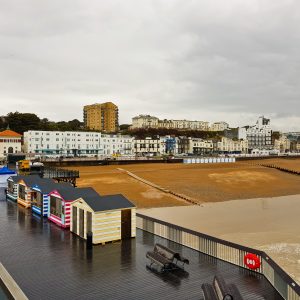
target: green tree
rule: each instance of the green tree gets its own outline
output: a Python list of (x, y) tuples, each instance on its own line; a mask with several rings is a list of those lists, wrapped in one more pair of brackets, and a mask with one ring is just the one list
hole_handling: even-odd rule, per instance
[(31, 130), (39, 130), (41, 127), (41, 121), (39, 117), (35, 114), (29, 113), (22, 113), (16, 112), (12, 113), (12, 112), (7, 115), (6, 121), (9, 126), (10, 129), (22, 134), (26, 131)]

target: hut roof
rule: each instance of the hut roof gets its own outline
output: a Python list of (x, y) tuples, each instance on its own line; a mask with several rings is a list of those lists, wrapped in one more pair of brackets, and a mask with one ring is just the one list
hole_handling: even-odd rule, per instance
[(26, 185), (26, 186), (31, 187), (36, 184), (44, 180), (46, 180), (37, 175), (27, 175), (29, 176), (24, 176), (24, 177), (19, 179), (18, 181), (23, 180)]
[(71, 184), (67, 183), (55, 183), (53, 179), (45, 180), (47, 179), (40, 181), (33, 185), (32, 188), (35, 189), (40, 189), (43, 194), (47, 194), (54, 190), (59, 190), (65, 188), (73, 188)]
[(109, 195), (104, 196), (87, 194), (80, 198), (82, 198), (95, 212), (102, 211), (111, 210), (136, 207), (136, 206), (125, 197), (121, 194)]
[(93, 196), (99, 195), (94, 189), (90, 187), (82, 188), (75, 188), (72, 186), (61, 186), (61, 185), (56, 188), (56, 189), (62, 197), (66, 200), (75, 200), (79, 198), (81, 198), (86, 195), (95, 195)]
[(37, 175), (20, 175), (16, 176), (12, 176), (7, 179), (10, 180), (10, 179), (15, 183), (20, 182), (18, 181), (23, 180), (25, 181), (26, 178), (30, 178), (28, 180), (32, 181), (33, 184), (35, 179), (35, 181), (41, 180), (41, 177)]

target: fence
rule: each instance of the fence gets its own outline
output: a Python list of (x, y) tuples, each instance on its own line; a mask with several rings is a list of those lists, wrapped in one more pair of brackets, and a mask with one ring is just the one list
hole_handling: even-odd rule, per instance
[(264, 252), (220, 239), (172, 224), (137, 213), (136, 216), (137, 228), (141, 229), (193, 249), (244, 268), (249, 269), (245, 263), (244, 259), (247, 254), (254, 254), (260, 259), (260, 267), (254, 271), (263, 274), (272, 285), (281, 295), (286, 300), (300, 300), (300, 286)]
[(236, 162), (236, 159), (233, 157), (213, 157), (211, 158), (187, 158), (183, 159), (183, 163), (186, 164), (197, 164), (214, 163), (232, 163)]

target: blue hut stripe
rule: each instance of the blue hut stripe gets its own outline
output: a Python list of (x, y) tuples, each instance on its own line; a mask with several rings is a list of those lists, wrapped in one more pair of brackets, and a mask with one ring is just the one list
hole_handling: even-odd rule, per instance
[(33, 205), (32, 206), (32, 210), (33, 212), (38, 214), (41, 215), (41, 209)]

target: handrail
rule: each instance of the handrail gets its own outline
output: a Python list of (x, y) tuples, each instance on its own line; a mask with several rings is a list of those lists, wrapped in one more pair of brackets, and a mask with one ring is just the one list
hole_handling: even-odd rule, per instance
[[(243, 251), (248, 253), (252, 253), (257, 255), (262, 258), (262, 265), (264, 264), (264, 260), (271, 266), (286, 284), (288, 286), (293, 290), (300, 299), (300, 288), (299, 284), (295, 282), (296, 281), (276, 263), (268, 254), (263, 251), (259, 250), (232, 242), (208, 235), (194, 230), (182, 227), (162, 220), (156, 219), (152, 217), (144, 215), (140, 213), (136, 213), (136, 216), (145, 220), (157, 223), (171, 228), (203, 238), (214, 242), (223, 245)], [(263, 275), (268, 279), (263, 272), (258, 270), (257, 272)], [(243, 265), (237, 264), (238, 266), (246, 268)], [(148, 230), (144, 228), (140, 228), (146, 231)], [(271, 283), (276, 290), (276, 288), (272, 282)], [(216, 256), (216, 258), (223, 259)], [(264, 266), (262, 266), (263, 271)], [(295, 299), (294, 297), (290, 299)], [(154, 232), (151, 233), (155, 234)]]

